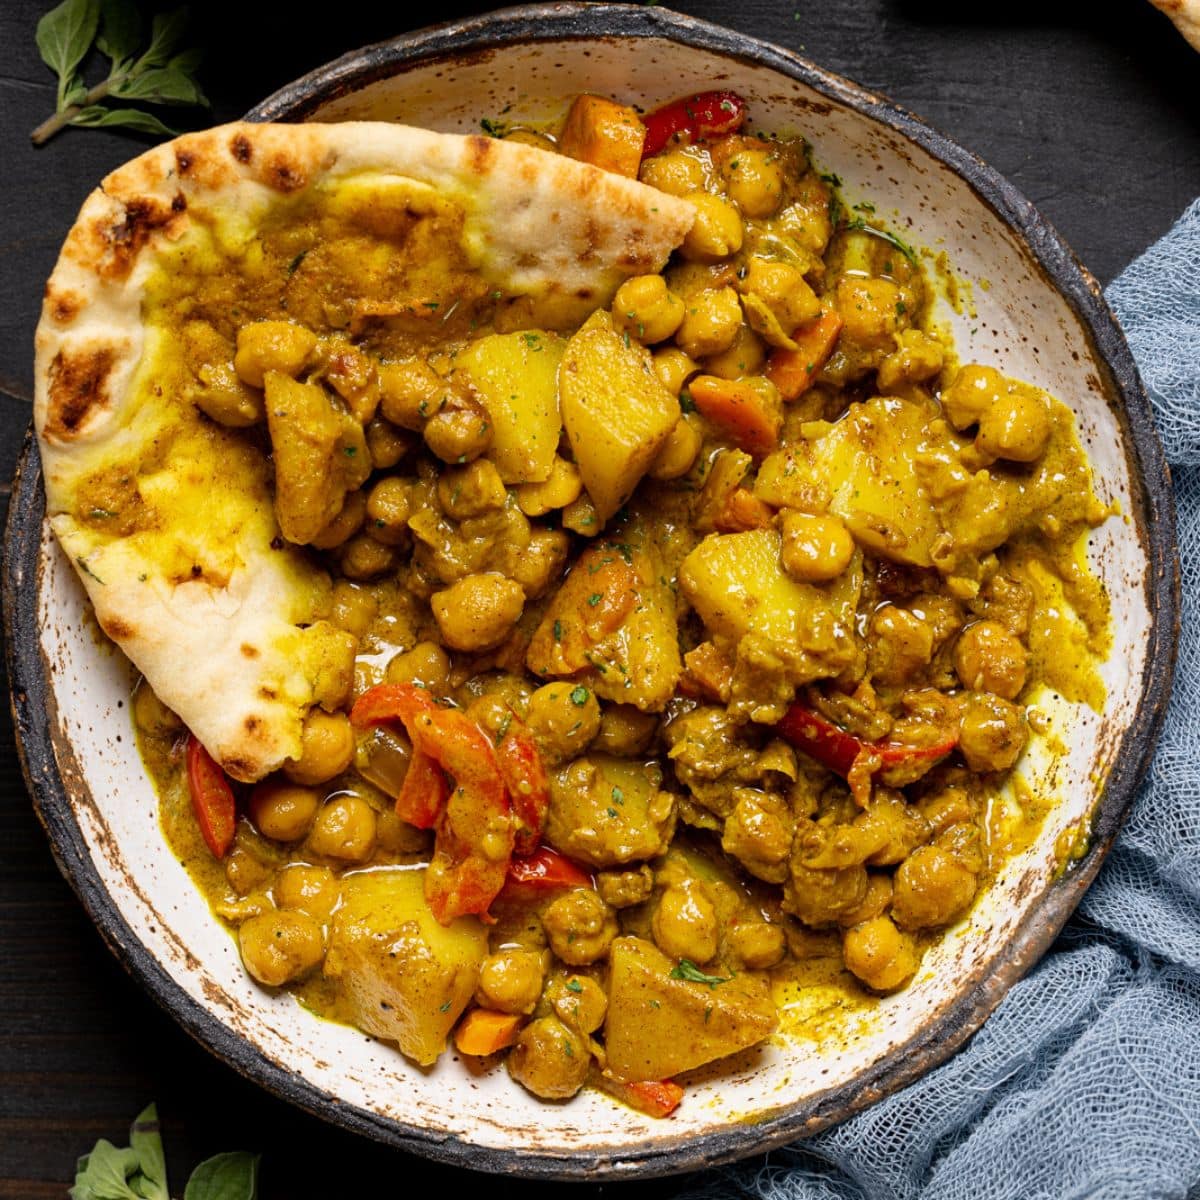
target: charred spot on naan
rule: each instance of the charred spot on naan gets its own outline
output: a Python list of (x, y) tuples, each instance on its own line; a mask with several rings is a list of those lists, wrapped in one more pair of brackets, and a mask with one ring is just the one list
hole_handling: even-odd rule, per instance
[(63, 443), (72, 441), (99, 411), (110, 408), (115, 398), (110, 395), (109, 381), (118, 353), (118, 347), (106, 342), (97, 342), (77, 348), (65, 346), (55, 355), (49, 366), (47, 383), (50, 403), (43, 435)]

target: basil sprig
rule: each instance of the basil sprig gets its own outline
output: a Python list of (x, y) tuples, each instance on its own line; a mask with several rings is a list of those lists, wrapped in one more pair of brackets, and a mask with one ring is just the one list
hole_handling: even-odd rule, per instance
[[(98, 1141), (92, 1151), (78, 1160), (74, 1185), (69, 1192), (70, 1200), (171, 1200), (156, 1105), (151, 1104), (138, 1116), (130, 1130), (130, 1147), (118, 1148), (104, 1138)], [(182, 1200), (257, 1200), (258, 1157), (238, 1152), (217, 1155), (197, 1165), (186, 1186)]]
[[(186, 7), (154, 15), (149, 44), (143, 51), (143, 24), (136, 0), (65, 0), (39, 20), (35, 38), (43, 61), (58, 75), (56, 112), (30, 134), (35, 145), (42, 145), (67, 125), (87, 127), (121, 127), (155, 135), (171, 136), (176, 132), (145, 108), (111, 106), (111, 100), (127, 100), (149, 105), (210, 106), (194, 77), (201, 55), (197, 49), (179, 49), (189, 20)], [(108, 77), (88, 88), (80, 70), (94, 47), (111, 61)]]

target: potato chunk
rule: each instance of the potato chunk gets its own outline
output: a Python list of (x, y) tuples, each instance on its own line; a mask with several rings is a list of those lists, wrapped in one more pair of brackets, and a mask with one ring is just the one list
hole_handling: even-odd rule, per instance
[(381, 870), (361, 871), (343, 882), (341, 907), (335, 912), (324, 974), (335, 981), (355, 1023), (367, 1033), (396, 1042), (402, 1052), (421, 1065), (431, 1065), (445, 1047), (446, 1037), (473, 996), (488, 949), (486, 929), (475, 917), (460, 917), (444, 927), (433, 917), (424, 895), (425, 870)]
[(584, 484), (602, 525), (618, 510), (653, 463), (680, 416), (678, 400), (662, 385), (653, 369), (651, 357), (642, 347), (617, 333), (609, 311), (595, 312), (568, 342), (558, 372), (558, 396), (564, 427)]
[(860, 545), (894, 561), (924, 567), (932, 565), (931, 549), (941, 530), (936, 513), (912, 465), (931, 433), (930, 424), (936, 414), (922, 404), (891, 398), (875, 398), (864, 404), (853, 404), (843, 418), (832, 425), (817, 421), (803, 427), (804, 439), (772, 455), (762, 464), (754, 494), (770, 505), (810, 510), (813, 504), (827, 503), (831, 513), (840, 517)]
[(731, 975), (711, 967), (712, 984), (679, 977), (687, 973), (649, 942), (632, 936), (614, 940), (610, 953), (609, 1005), (604, 1028), (608, 1071), (621, 1082), (665, 1079), (759, 1043), (776, 1029), (777, 1015), (765, 977), (747, 972)]
[(363, 485), (372, 467), (361, 427), (319, 384), (301, 383), (273, 369), (265, 374), (265, 394), (268, 426), (275, 460), (275, 508), (283, 536), (293, 544), (310, 543), (341, 511), (347, 493)]
[(554, 334), (536, 331), (485, 336), (471, 343), (455, 357), (455, 367), (465, 374), (489, 414), (492, 425), (492, 443), (487, 453), (505, 484), (540, 483), (550, 478), (561, 430), (557, 389), (557, 373), (566, 342)]
[(644, 711), (660, 711), (670, 699), (683, 668), (679, 650), (674, 597), (665, 581), (666, 573), (655, 545), (635, 523), (622, 529), (619, 541), (603, 541), (584, 551), (549, 604), (529, 646), (526, 666), (539, 677), (571, 675), (586, 683), (599, 698), (632, 705)]

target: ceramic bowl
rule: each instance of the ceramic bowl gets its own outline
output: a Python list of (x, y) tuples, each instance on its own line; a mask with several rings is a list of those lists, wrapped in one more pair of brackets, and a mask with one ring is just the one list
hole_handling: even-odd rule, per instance
[[(234, 944), (168, 850), (156, 820), (156, 801), (135, 749), (128, 707), (132, 675), (120, 655), (101, 648), (74, 574), (46, 529), (37, 454), (27, 450), (12, 502), (5, 581), (6, 618), (17, 725), (31, 791), (60, 865), (116, 954), (190, 1033), (244, 1074), (309, 1111), (377, 1139), (440, 1160), (498, 1172), (569, 1178), (666, 1174), (736, 1159), (820, 1130), (913, 1080), (955, 1051), (1050, 944), (1101, 864), (1152, 750), (1169, 687), (1178, 612), (1172, 506), (1165, 463), (1131, 356), (1097, 285), (1031, 204), (985, 164), (908, 113), (782, 49), (656, 7), (564, 4), (514, 9), (408, 36), (349, 55), (279, 91), (250, 114), (257, 120), (385, 118), (452, 131), (478, 131), (481, 116), (537, 121), (561, 112), (565, 98), (585, 89), (649, 106), (715, 84), (746, 96), (756, 127), (808, 136), (821, 167), (841, 177), (849, 203), (868, 198), (906, 242), (946, 254), (959, 281), (958, 310), (941, 296), (936, 314), (951, 326), (963, 361), (979, 360), (1041, 385), (1072, 407), (1103, 498), (1121, 511), (1093, 535), (1088, 558), (1111, 596), (1115, 649), (1102, 671), (1109, 698), (1103, 714), (1047, 698), (1039, 702), (1065, 736), (1065, 754), (1034, 746), (1022, 768), (1032, 787), (1058, 797), (1037, 842), (1012, 860), (967, 918), (928, 955), (914, 984), (866, 1013), (829, 1022), (822, 1040), (782, 1040), (690, 1080), (686, 1102), (670, 1121), (647, 1119), (590, 1090), (566, 1104), (542, 1104), (511, 1082), (503, 1068), (479, 1072), (447, 1053), (432, 1071), (419, 1070), (388, 1046), (309, 1015), (289, 997), (268, 995), (245, 975)], [(1060, 872), (1060, 835), (1090, 828), (1087, 856)]]

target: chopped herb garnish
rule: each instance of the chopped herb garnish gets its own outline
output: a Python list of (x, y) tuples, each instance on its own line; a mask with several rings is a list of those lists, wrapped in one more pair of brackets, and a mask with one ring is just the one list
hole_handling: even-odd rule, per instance
[(602, 593), (593, 593), (588, 598), (588, 605), (594, 607), (602, 600)]
[(307, 249), (296, 254), (290, 262), (287, 269), (287, 274), (289, 277), (293, 275), (299, 267), (309, 252)]
[(581, 994), (583, 989), (579, 980), (572, 978), (565, 985), (566, 989), (576, 994)]
[(489, 118), (482, 118), (480, 122), (481, 127), (488, 136), (496, 138), (500, 138), (504, 136), (506, 131), (506, 123), (495, 121)]
[(622, 806), (624, 802), (624, 794), (622, 789), (618, 786), (613, 786), (611, 790), (611, 797), (614, 803)]
[(577, 706), (584, 706), (587, 702), (589, 695), (588, 689), (581, 685), (575, 687), (570, 694), (571, 701)]
[(712, 988), (729, 981), (731, 977), (710, 975), (703, 972), (690, 959), (684, 958), (670, 971), (670, 978), (705, 984)]
[(75, 560), (80, 569), (87, 575), (102, 585), (106, 582), (100, 578), (88, 565), (84, 557), (80, 556)]
[(682, 389), (679, 395), (679, 401), (681, 412), (685, 414), (697, 411), (696, 406), (690, 394), (686, 389)]
[(450, 1008), (452, 1003), (450, 1000), (446, 1000), (439, 1008), (439, 1011), (443, 1013), (447, 1012)]
[(553, 636), (556, 643), (561, 641), (562, 635), (562, 621), (556, 619), (553, 625)]
[(512, 723), (513, 717), (512, 713), (506, 713), (501, 721), (496, 733), (495, 740), (495, 745), (499, 746), (503, 742), (509, 731)]

